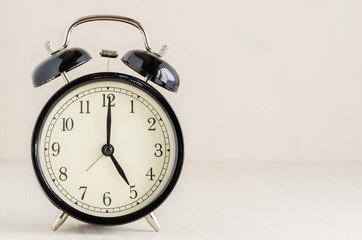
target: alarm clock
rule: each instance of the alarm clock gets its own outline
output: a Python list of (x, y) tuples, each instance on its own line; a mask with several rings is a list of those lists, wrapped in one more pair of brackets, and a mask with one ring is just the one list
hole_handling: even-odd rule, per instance
[[(176, 93), (179, 85), (179, 77), (175, 69), (162, 58), (166, 48), (164, 46), (158, 54), (151, 49), (147, 33), (140, 23), (130, 18), (112, 15), (94, 15), (78, 19), (68, 28), (63, 46), (54, 51), (49, 42), (45, 45), (50, 55), (33, 70), (32, 79), (34, 87), (38, 87), (60, 76), (64, 78), (66, 84), (55, 93), (46, 103), (39, 115), (33, 131), (31, 147), (32, 161), (36, 177), (43, 191), (48, 198), (60, 211), (52, 227), (55, 232), (69, 216), (91, 224), (115, 225), (128, 223), (144, 217), (156, 231), (160, 231), (160, 225), (153, 211), (162, 204), (174, 188), (179, 178), (183, 164), (184, 148), (181, 128), (178, 120), (172, 108), (165, 98), (151, 84)], [(126, 53), (120, 60), (143, 77), (143, 79), (122, 73), (114, 72), (101, 72), (91, 73), (71, 81), (66, 73), (91, 60), (90, 54), (82, 48), (68, 48), (71, 32), (76, 26), (93, 21), (115, 21), (129, 24), (139, 29), (144, 40), (145, 50), (133, 50)], [(118, 52), (111, 50), (102, 50), (100, 56), (108, 58), (118, 58)]]

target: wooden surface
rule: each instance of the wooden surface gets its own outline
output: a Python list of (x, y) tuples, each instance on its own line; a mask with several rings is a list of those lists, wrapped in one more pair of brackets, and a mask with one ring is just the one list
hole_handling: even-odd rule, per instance
[(158, 233), (154, 232), (144, 219), (123, 226), (97, 226), (86, 224), (70, 218), (55, 233), (49, 229), (58, 212), (42, 193), (33, 174), (31, 163), (29, 159), (21, 163), (15, 163), (0, 161), (0, 239), (118, 239), (258, 239), (279, 240), (283, 239), (320, 240), (324, 239), (333, 240), (362, 239), (362, 163), (282, 163), (230, 163), (226, 164), (211, 162), (186, 162), (180, 181), (172, 195), (155, 212), (161, 224), (162, 231)]

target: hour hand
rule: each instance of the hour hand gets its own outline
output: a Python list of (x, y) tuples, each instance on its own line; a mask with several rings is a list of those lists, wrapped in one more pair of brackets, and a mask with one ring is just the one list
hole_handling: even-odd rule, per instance
[(129, 185), (128, 179), (127, 178), (123, 170), (113, 155), (114, 154), (110, 155), (111, 158), (113, 163), (116, 168), (118, 172), (127, 184)]

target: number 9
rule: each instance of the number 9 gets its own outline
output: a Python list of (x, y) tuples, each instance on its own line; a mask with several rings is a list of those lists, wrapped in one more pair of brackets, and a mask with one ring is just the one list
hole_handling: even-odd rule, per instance
[(51, 149), (55, 152), (51, 155), (55, 156), (58, 156), (60, 152), (60, 144), (56, 142), (53, 143)]

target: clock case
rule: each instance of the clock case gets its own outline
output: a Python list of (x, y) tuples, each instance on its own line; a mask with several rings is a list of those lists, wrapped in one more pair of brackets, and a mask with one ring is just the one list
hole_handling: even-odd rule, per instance
[[(163, 96), (155, 89), (147, 83), (135, 77), (126, 74), (106, 72), (101, 72), (99, 73), (95, 73), (84, 76), (70, 82), (57, 91), (49, 100), (44, 107), (39, 115), (33, 131), (31, 149), (32, 158), (34, 170), (39, 183), (42, 189), (51, 202), (57, 207), (69, 215), (77, 219), (85, 222), (106, 225), (111, 225), (124, 224), (142, 218), (149, 214), (162, 204), (169, 195), (175, 186), (179, 178), (183, 164), (184, 152), (184, 146), (181, 128), (177, 118), (172, 108)], [(93, 216), (82, 212), (73, 208), (66, 203), (54, 193), (48, 184), (43, 174), (38, 157), (40, 152), (39, 147), (39, 135), (50, 110), (67, 92), (82, 85), (95, 81), (101, 81), (106, 80), (118, 81), (133, 85), (142, 90), (151, 96), (160, 104), (168, 115), (174, 128), (177, 144), (177, 151), (174, 169), (169, 181), (164, 190), (153, 201), (143, 208), (130, 214), (118, 217), (109, 217), (111, 218)]]

